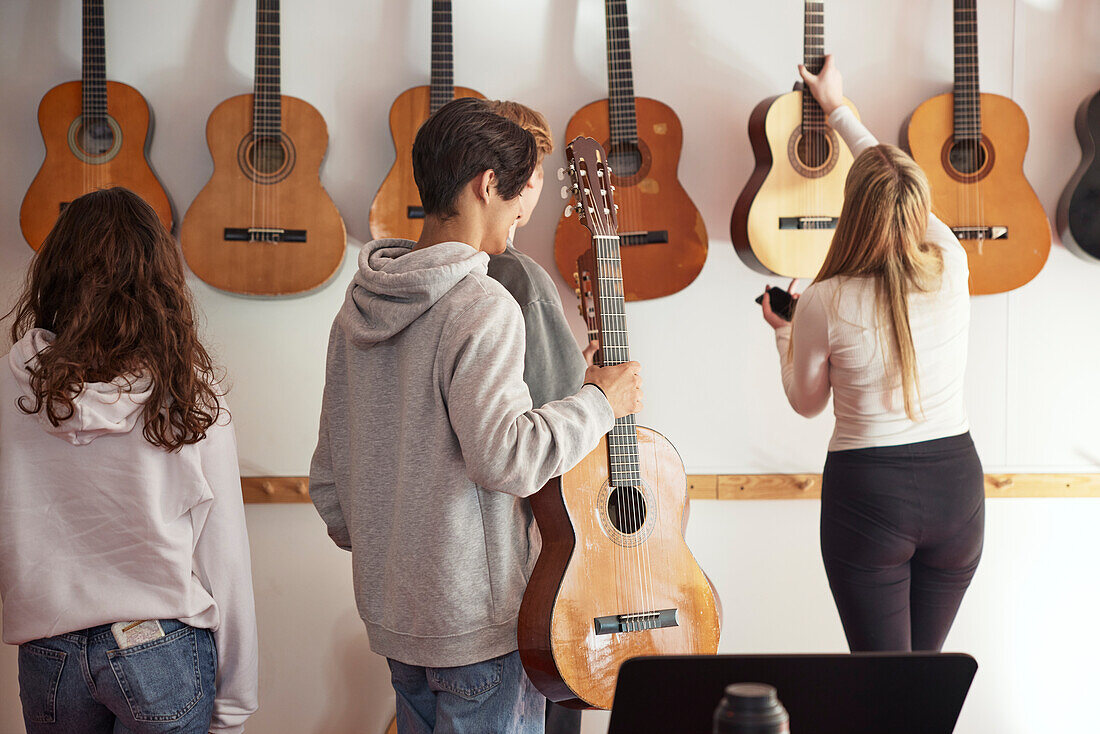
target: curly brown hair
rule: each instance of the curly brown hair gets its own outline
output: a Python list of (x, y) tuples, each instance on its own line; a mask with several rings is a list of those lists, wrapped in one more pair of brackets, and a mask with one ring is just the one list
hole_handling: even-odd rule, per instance
[(15, 315), (10, 334), (15, 343), (34, 327), (53, 331), (57, 338), (39, 353), (30, 371), (33, 399), (25, 395), (18, 404), (27, 415), (43, 412), (54, 427), (73, 416), (75, 399), (86, 383), (112, 381), (120, 377), (131, 382), (135, 376), (151, 378), (152, 392), (144, 407), (144, 439), (171, 452), (202, 440), (223, 411), (213, 362), (197, 336), (192, 299), (176, 242), (147, 203), (126, 188), (116, 187), (84, 194), (66, 207), (30, 264), (24, 290), (8, 316)]

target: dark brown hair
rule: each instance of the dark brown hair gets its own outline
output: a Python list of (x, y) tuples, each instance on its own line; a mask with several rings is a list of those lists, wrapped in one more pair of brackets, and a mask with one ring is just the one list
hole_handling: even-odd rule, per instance
[(192, 300), (176, 244), (151, 207), (131, 191), (118, 187), (88, 193), (68, 204), (30, 264), (25, 289), (9, 315), (15, 315), (11, 330), (12, 341), (19, 341), (31, 328), (43, 328), (56, 334), (56, 339), (39, 353), (30, 369), (33, 400), (24, 395), (18, 405), (27, 415), (43, 412), (55, 427), (74, 414), (74, 399), (87, 383), (139, 376), (151, 378), (151, 394), (144, 406), (144, 439), (170, 452), (203, 439), (224, 408), (220, 404), (212, 360), (196, 336)]
[(484, 100), (473, 98), (460, 98), (445, 104), (418, 129), (412, 150), (413, 170), (425, 215), (455, 216), (454, 202), (463, 186), (486, 170), (494, 170), (497, 180), (497, 194), (508, 201), (519, 195), (530, 178), (537, 163), (538, 154), (534, 137), (519, 125), (493, 112)]

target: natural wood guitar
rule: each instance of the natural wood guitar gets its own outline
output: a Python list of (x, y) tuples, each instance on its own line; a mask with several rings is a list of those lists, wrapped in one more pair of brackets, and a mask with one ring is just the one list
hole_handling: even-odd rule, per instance
[(1065, 190), (1059, 204), (1057, 222), (1063, 244), (1071, 251), (1089, 261), (1100, 259), (1100, 159), (1097, 155), (1097, 145), (1100, 140), (1100, 92), (1088, 98), (1080, 105), (1076, 117), (1076, 130), (1082, 150), (1082, 159), (1080, 165)]
[[(683, 135), (680, 120), (671, 108), (656, 100), (634, 96), (633, 79), (626, 0), (605, 0), (609, 90), (609, 98), (591, 103), (577, 111), (567, 125), (566, 140), (583, 135), (604, 142), (623, 210), (620, 221), (625, 298), (630, 301), (667, 296), (688, 286), (698, 275), (706, 260), (709, 238), (701, 215), (679, 181), (677, 175)], [(569, 283), (579, 256), (591, 246), (586, 232), (565, 221), (571, 210), (566, 209), (555, 234), (555, 261), (562, 276)]]
[(38, 119), (46, 149), (46, 158), (25, 196), (20, 211), (20, 225), (25, 239), (33, 249), (39, 248), (65, 206), (74, 199), (96, 189), (120, 186), (130, 189), (153, 207), (164, 226), (170, 230), (174, 227), (173, 209), (169, 198), (148, 161), (148, 152), (152, 137), (153, 117), (147, 102), (137, 90), (123, 83), (105, 81), (105, 38), (103, 0), (83, 0), (82, 80), (64, 83), (48, 91), (39, 105)]
[(1029, 134), (1027, 119), (1020, 107), (1008, 97), (979, 92), (976, 0), (954, 0), (954, 92), (933, 97), (918, 106), (903, 129), (903, 143), (928, 177), (931, 187), (934, 213), (952, 229), (968, 253), (971, 294), (988, 294), (1008, 291), (1026, 284), (1039, 273), (1047, 259), (1051, 244), (1050, 226), (1041, 203), (1022, 172)]
[[(795, 91), (761, 101), (750, 116), (749, 133), (757, 165), (736, 203), (731, 221), (731, 238), (738, 254), (745, 263), (757, 271), (790, 277), (813, 278), (819, 271), (830, 245), (843, 204), (844, 184), (854, 158), (845, 144), (826, 123), (824, 112), (815, 99), (800, 86)], [(812, 73), (819, 73), (824, 62), (824, 0), (806, 0), (804, 4), (804, 65)], [(856, 108), (846, 100), (854, 113)]]
[(454, 86), (453, 73), (453, 42), (451, 0), (432, 0), (431, 60), (431, 85), (410, 88), (397, 97), (390, 110), (390, 129), (396, 152), (395, 161), (371, 204), (369, 220), (372, 238), (387, 238), (418, 239), (422, 231), (424, 215), (422, 204), (413, 174), (411, 152), (416, 133), (425, 120), (446, 103), (456, 98), (473, 97), (484, 99), (482, 94), (472, 89)]
[(189, 267), (200, 278), (215, 288), (242, 294), (266, 296), (289, 295), (313, 290), (325, 284), (337, 272), (346, 251), (345, 227), (338, 210), (320, 182), (319, 173), (327, 146), (327, 129), (321, 114), (305, 101), (280, 94), (279, 0), (257, 0), (255, 79), (254, 94), (234, 96), (218, 105), (209, 117), (206, 133), (215, 171), (185, 214), (180, 234), (182, 250)]
[[(548, 699), (576, 707), (611, 708), (619, 665), (631, 656), (661, 654), (716, 653), (720, 627), (714, 591), (683, 540), (683, 525), (687, 499), (684, 466), (674, 447), (657, 432), (637, 426), (633, 415), (618, 419), (596, 449), (571, 470), (549, 483), (530, 499), (544, 544), (522, 601), (519, 618), (519, 651), (529, 678)], [(591, 138), (577, 138), (567, 148), (580, 220), (589, 230), (590, 249), (577, 261), (583, 282), (592, 286), (600, 364), (611, 365), (629, 361), (617, 213), (610, 181), (614, 180), (601, 145)]]

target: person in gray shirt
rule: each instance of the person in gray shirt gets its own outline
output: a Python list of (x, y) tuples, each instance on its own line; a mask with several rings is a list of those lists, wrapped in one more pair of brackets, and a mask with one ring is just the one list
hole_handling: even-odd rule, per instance
[(504, 251), (511, 226), (521, 215), (520, 192), (530, 179), (537, 160), (534, 138), (525, 129), (491, 112), (484, 101), (465, 97), (448, 103), (422, 125), (413, 147), (413, 168), (426, 216), (420, 241), (380, 239), (363, 246), (357, 271), (330, 333), (318, 442), (310, 467), (310, 496), (336, 545), (352, 552), (354, 595), (373, 650), (389, 659), (400, 734), (429, 734), (435, 730), (532, 734), (543, 732), (544, 699), (528, 680), (519, 661), (516, 633), (519, 605), (538, 552), (534, 526), (525, 498), (587, 456), (617, 419), (642, 408), (638, 363), (586, 370), (584, 384), (573, 394), (535, 409), (523, 380), (524, 330), (521, 312), (512, 296), (487, 274), (489, 255)]
[[(513, 242), (516, 230), (528, 222), (538, 201), (543, 185), (543, 161), (553, 150), (552, 138), (546, 118), (539, 112), (519, 103), (507, 101), (489, 101), (490, 109), (520, 125), (534, 136), (538, 153), (538, 160), (533, 173), (520, 195), (522, 210), (520, 219), (513, 225), (505, 252), (490, 256), (488, 275), (502, 284), (519, 304), (523, 317), (526, 340), (523, 376), (535, 408), (575, 393), (583, 383), (586, 368), (591, 362), (591, 352), (581, 353), (564, 313), (559, 295), (550, 275), (532, 258), (514, 247)], [(580, 734), (581, 712), (549, 702), (546, 708), (546, 734)]]

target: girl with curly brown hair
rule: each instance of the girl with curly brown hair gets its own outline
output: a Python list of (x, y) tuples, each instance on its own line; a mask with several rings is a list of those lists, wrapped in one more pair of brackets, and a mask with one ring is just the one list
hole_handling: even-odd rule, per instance
[(125, 188), (90, 192), (69, 204), (31, 263), (25, 288), (12, 312), (12, 349), (0, 370), (0, 583), (4, 642), (19, 645), (20, 694), (28, 732), (238, 732), (256, 707), (257, 645), (249, 555), (233, 430), (210, 356), (197, 338), (192, 300), (175, 242), (146, 203)]

